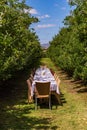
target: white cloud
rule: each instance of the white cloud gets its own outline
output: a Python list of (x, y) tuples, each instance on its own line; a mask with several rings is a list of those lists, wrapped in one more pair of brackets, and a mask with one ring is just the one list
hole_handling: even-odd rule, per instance
[(53, 24), (41, 24), (43, 25), (38, 25), (37, 24), (36, 29), (45, 28), (55, 27), (57, 25)]
[(65, 10), (66, 10), (66, 7), (63, 7), (60, 9)]
[(38, 18), (42, 19), (51, 17), (47, 14), (46, 14), (42, 16), (38, 16)]
[(71, 0), (66, 0), (68, 2)]
[(38, 14), (37, 10), (35, 9), (31, 9), (29, 12), (32, 14)]
[(27, 13), (34, 14), (38, 14), (37, 10), (33, 9), (24, 9), (24, 12)]
[(28, 9), (24, 9), (25, 14), (26, 13), (29, 13), (30, 10)]

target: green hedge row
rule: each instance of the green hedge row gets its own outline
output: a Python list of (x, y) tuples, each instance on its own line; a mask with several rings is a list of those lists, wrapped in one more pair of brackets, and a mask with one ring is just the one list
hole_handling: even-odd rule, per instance
[(64, 25), (66, 25), (62, 28), (60, 30), (58, 34), (54, 36), (53, 40), (50, 42), (50, 46), (48, 50), (48, 54), (50, 57), (55, 63), (57, 65), (65, 71), (76, 80), (81, 80), (85, 83), (87, 84), (87, 2), (86, 0), (82, 1), (79, 1), (71, 0), (71, 5), (75, 5), (75, 8), (70, 16), (67, 16), (64, 20)]
[(26, 5), (24, 1), (21, 2), (17, 0), (9, 0), (6, 2), (3, 0), (1, 0), (0, 3), (0, 40), (0, 81), (3, 80), (5, 80), (12, 77), (15, 72), (25, 68), (27, 65), (28, 67), (32, 65), (36, 62), (38, 61), (41, 56), (42, 51), (40, 45), (38, 38), (34, 31), (30, 29), (30, 25), (35, 22), (38, 22), (38, 19), (31, 16), (29, 12), (30, 8), (30, 7)]

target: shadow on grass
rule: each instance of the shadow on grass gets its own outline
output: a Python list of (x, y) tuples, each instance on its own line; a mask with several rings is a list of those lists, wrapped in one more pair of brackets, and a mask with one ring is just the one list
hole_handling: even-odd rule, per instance
[(26, 107), (22, 109), (21, 108), (19, 109), (15, 108), (17, 109), (6, 108), (8, 109), (4, 110), (6, 109), (2, 110), (2, 114), (0, 118), (1, 118), (0, 121), (0, 129), (3, 130), (11, 130), (9, 129), (14, 130), (29, 130), (36, 129), (34, 130), (44, 129), (48, 130), (49, 128), (55, 130), (59, 127), (57, 126), (50, 127), (51, 120), (50, 116), (49, 118), (35, 117), (35, 116), (33, 117), (29, 116), (30, 111), (33, 110), (32, 108), (28, 107), (26, 109)]
[(54, 96), (56, 95), (52, 95), (51, 99), (52, 101), (52, 106), (56, 106), (56, 108), (61, 105), (62, 107), (65, 102), (66, 104), (66, 100), (63, 93), (61, 91), (60, 96), (61, 104), (59, 104), (58, 99)]
[(47, 130), (49, 129), (53, 130), (51, 129), (55, 130), (59, 127), (55, 125), (56, 126), (50, 126), (51, 122), (51, 118), (49, 117), (50, 118), (45, 117), (47, 118), (40, 117), (30, 116), (31, 111), (33, 111), (33, 115), (35, 111), (35, 113), (38, 112), (34, 110), (34, 108), (33, 104), (29, 105), (25, 105), (24, 107), (22, 106), (21, 108), (21, 104), (15, 107), (10, 105), (5, 108), (2, 108), (0, 111), (0, 129), (3, 130), (30, 130), (34, 129), (36, 130), (43, 129)]
[(62, 74), (62, 79), (65, 80), (65, 83), (68, 83), (69, 80), (69, 82), (72, 87), (71, 88), (75, 91), (73, 92), (82, 93), (86, 93), (87, 91), (87, 85), (86, 85), (81, 81), (83, 80), (75, 80), (64, 71), (59, 70), (61, 71), (58, 72), (61, 77)]
[(82, 88), (77, 91), (79, 93), (87, 93), (87, 87), (83, 88)]
[(44, 129), (46, 130), (51, 129), (55, 130), (59, 127), (57, 126), (51, 126), (51, 118), (39, 117), (31, 116), (29, 115), (33, 112), (32, 116), (34, 113), (34, 112), (36, 113), (34, 106), (34, 104), (27, 104), (27, 86), (26, 81), (28, 77), (28, 73), (23, 72), (16, 76), (18, 77), (10, 80), (11, 81), (6, 81), (0, 89), (0, 129), (3, 130), (30, 130), (34, 129), (37, 130)]
[(63, 93), (62, 92), (60, 98), (63, 106), (64, 103), (68, 103), (67, 102), (65, 98)]
[[(12, 112), (8, 112), (10, 111), (3, 112), (3, 116), (5, 117), (2, 117), (2, 121), (0, 121), (0, 128), (3, 130), (11, 130), (9, 129), (14, 130), (22, 130), (20, 129), (25, 130), (29, 130), (34, 128), (36, 130), (40, 129), (44, 128), (42, 129), (46, 129), (48, 130), (50, 128), (50, 124), (51, 120), (50, 118), (42, 118), (34, 117), (24, 116), (24, 112), (25, 110), (21, 111), (23, 110), (19, 111), (21, 110), (15, 110)], [(58, 128), (58, 126), (54, 126), (53, 129), (53, 130), (57, 130), (55, 129)], [(26, 110), (27, 111), (29, 112), (29, 110)], [(52, 130), (52, 127), (51, 128)]]
[(75, 89), (77, 93), (86, 93), (87, 91), (87, 86), (85, 86), (81, 80), (77, 81), (73, 81), (74, 85), (75, 83), (75, 87), (72, 88)]

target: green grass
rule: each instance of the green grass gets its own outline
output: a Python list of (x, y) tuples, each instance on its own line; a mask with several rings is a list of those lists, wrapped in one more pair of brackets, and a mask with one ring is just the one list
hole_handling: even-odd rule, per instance
[(41, 61), (42, 65), (44, 63), (45, 64), (50, 68), (54, 70), (55, 72), (57, 69), (53, 63), (49, 58), (42, 58)]
[(50, 110), (47, 108), (40, 108), (37, 110), (35, 110), (35, 108), (34, 103), (30, 104), (28, 104), (27, 97), (27, 87), (26, 80), (28, 77), (28, 72), (22, 72), (22, 74), (17, 75), (17, 78), (6, 84), (1, 91), (0, 102), (0, 130), (87, 130), (87, 93), (86, 91), (79, 91), (84, 89), (85, 90), (85, 86), (83, 86), (79, 83), (75, 82), (63, 72), (58, 68), (54, 66), (53, 62), (48, 58), (43, 58), (42, 57), (41, 62), (45, 63), (48, 67), (54, 69), (52, 70), (56, 71), (59, 76), (61, 80), (60, 88), (62, 93), (61, 98), (63, 105), (63, 106), (58, 105), (57, 110), (54, 104), (52, 110)]

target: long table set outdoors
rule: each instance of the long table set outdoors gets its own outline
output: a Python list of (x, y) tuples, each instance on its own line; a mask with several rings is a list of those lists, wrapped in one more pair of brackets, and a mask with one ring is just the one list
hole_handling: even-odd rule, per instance
[(39, 68), (35, 71), (35, 73), (32, 84), (31, 95), (32, 97), (34, 95), (35, 83), (38, 82), (50, 82), (50, 91), (54, 91), (58, 94), (60, 95), (59, 87), (55, 79), (50, 70), (46, 67), (42, 68), (41, 67)]

